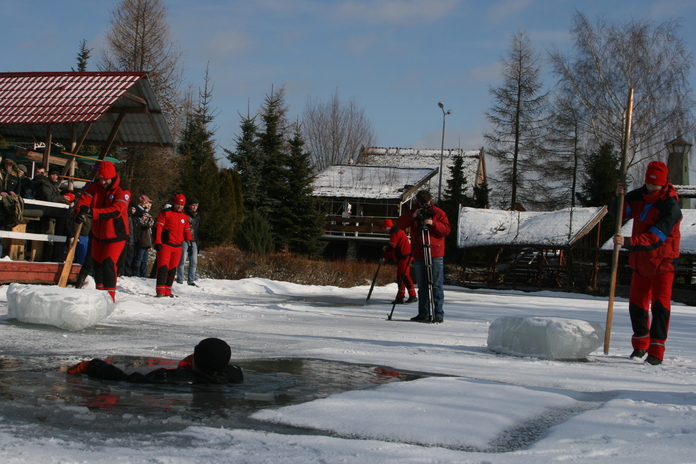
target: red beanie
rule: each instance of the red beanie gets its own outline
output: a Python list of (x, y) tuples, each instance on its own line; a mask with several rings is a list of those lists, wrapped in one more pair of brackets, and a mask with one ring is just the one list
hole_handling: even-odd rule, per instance
[(646, 173), (645, 179), (645, 183), (647, 183), (661, 186), (665, 186), (668, 182), (668, 168), (663, 162), (659, 161), (653, 161), (649, 163)]
[(65, 198), (70, 202), (76, 201), (75, 200), (75, 195), (72, 191), (68, 191), (64, 193), (63, 196)]
[(185, 205), (186, 203), (186, 199), (184, 195), (182, 194), (177, 194), (174, 199), (174, 204), (178, 204)]
[(394, 225), (391, 219), (385, 219), (382, 225), (383, 227), (387, 228), (387, 227), (391, 228)]
[(113, 163), (109, 161), (104, 161), (99, 165), (98, 172), (98, 177), (101, 179), (111, 179), (117, 177), (116, 169)]

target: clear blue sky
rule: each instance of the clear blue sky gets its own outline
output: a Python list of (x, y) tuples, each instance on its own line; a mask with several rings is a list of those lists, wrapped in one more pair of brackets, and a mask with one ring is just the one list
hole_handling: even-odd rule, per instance
[[(246, 114), (248, 103), (254, 113), (273, 86), (285, 85), (291, 119), (301, 115), (308, 97), (327, 100), (336, 89), (343, 100), (354, 98), (373, 122), (379, 147), (441, 148), (442, 113), (436, 104), (441, 100), (452, 113), (447, 119), (445, 148), (481, 148), (487, 124), (484, 112), (491, 106), (489, 87), (500, 84), (500, 57), (505, 55), (512, 34), (523, 28), (543, 57), (552, 45), (567, 51), (572, 45), (569, 31), (576, 8), (594, 21), (599, 15), (608, 20), (651, 19), (660, 22), (670, 18), (682, 18), (683, 36), (692, 51), (696, 46), (696, 0), (492, 0), (167, 0), (169, 24), (175, 41), (182, 52), (185, 81), (198, 89), (202, 85), (208, 61), (213, 89), (212, 107), (217, 108), (217, 145), (232, 149), (239, 126), (239, 113)], [(0, 16), (3, 26), (0, 48), (0, 71), (63, 71), (75, 66), (80, 41), (85, 38), (93, 51), (88, 70), (95, 71), (115, 0), (0, 0)], [(553, 85), (553, 76), (547, 75), (544, 84)]]

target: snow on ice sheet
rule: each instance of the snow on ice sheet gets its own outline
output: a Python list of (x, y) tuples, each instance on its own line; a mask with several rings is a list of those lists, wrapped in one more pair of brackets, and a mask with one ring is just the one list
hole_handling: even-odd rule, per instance
[(345, 436), (428, 445), (437, 445), (454, 448), (465, 448), (484, 449), (504, 432), (543, 413), (546, 409), (569, 407), (574, 403), (574, 399), (561, 394), (496, 383), (455, 378), (430, 378), (409, 382), (386, 385), (374, 391), (355, 391), (343, 393), (304, 404), (257, 412), (251, 418), (329, 431)]
[(7, 288), (8, 316), (27, 323), (51, 325), (66, 330), (77, 331), (93, 326), (112, 313), (114, 309), (114, 304), (108, 292), (96, 290), (78, 290), (56, 286), (34, 285), (29, 285), (13, 283)]

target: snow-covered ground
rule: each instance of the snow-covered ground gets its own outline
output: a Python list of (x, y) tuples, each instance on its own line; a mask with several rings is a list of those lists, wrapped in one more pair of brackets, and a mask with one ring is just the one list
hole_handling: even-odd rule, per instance
[[(398, 305), (392, 322), (385, 321), (396, 286), (376, 287), (369, 305), (364, 304), (368, 286), (349, 289), (297, 285), (260, 279), (233, 281), (201, 280), (198, 288), (175, 284), (176, 299), (155, 299), (152, 279), (122, 278), (119, 282), (116, 310), (96, 327), (76, 332), (18, 322), (7, 317), (6, 287), (0, 288), (0, 357), (38, 356), (55, 360), (55, 377), (62, 362), (113, 355), (154, 356), (176, 359), (186, 356), (200, 339), (210, 336), (224, 338), (232, 347), (235, 361), (284, 357), (313, 358), (385, 366), (396, 370), (417, 371), (443, 375), (341, 393), (294, 406), (274, 407), (253, 413), (255, 420), (314, 429), (314, 433), (286, 433), (201, 425), (118, 434), (106, 439), (97, 434), (99, 424), (86, 408), (74, 408), (74, 421), (94, 421), (94, 432), (77, 427), (74, 434), (40, 422), (17, 422), (2, 412), (8, 394), (0, 384), (0, 462), (64, 463), (81, 462), (137, 463), (439, 463), (517, 463), (564, 462), (601, 463), (696, 463), (696, 308), (674, 304), (665, 362), (659, 367), (626, 358), (630, 351), (630, 327), (625, 299), (616, 300), (609, 356), (597, 349), (586, 362), (566, 362), (499, 355), (486, 350), (489, 323), (501, 316), (532, 316), (573, 318), (606, 324), (607, 299), (570, 294), (475, 291), (447, 287), (444, 324), (435, 325), (401, 322), (416, 314), (415, 305)], [(58, 400), (45, 399), (31, 409), (71, 408)]]

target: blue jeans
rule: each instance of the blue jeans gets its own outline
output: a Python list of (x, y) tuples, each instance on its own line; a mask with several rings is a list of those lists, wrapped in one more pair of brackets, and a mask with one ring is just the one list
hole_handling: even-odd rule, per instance
[[(434, 306), (434, 317), (444, 318), (444, 311), (443, 307), (444, 303), (444, 263), (442, 257), (433, 258), (432, 268), (433, 280), (432, 287)], [(413, 263), (416, 278), (418, 286), (418, 313), (419, 317), (425, 317), (429, 316), (430, 297), (428, 289), (428, 284), (427, 271), (424, 260), (420, 259), (415, 259)]]
[(137, 247), (135, 250), (132, 265), (132, 272), (134, 276), (148, 277), (148, 258), (149, 248)]
[(189, 284), (193, 284), (195, 280), (198, 250), (197, 244), (194, 240), (189, 248), (187, 242), (182, 242), (182, 253), (180, 262), (177, 271), (177, 282), (183, 283), (185, 262), (188, 255), (189, 260), (189, 264), (187, 282)]

